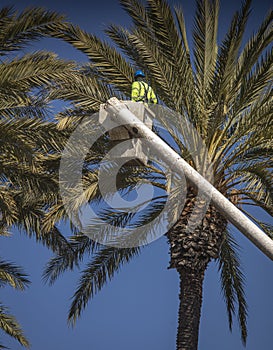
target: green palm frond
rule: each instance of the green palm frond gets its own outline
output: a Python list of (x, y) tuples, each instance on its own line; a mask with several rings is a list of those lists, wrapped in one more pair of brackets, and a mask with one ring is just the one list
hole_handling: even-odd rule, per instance
[(57, 227), (53, 227), (53, 229), (48, 232), (44, 233), (42, 232), (44, 231), (40, 230), (41, 234), (36, 234), (36, 238), (38, 242), (39, 241), (54, 252), (55, 253), (65, 252), (71, 248), (67, 239), (60, 231)]
[(233, 322), (233, 318), (236, 313), (236, 303), (238, 306), (238, 318), (241, 330), (241, 337), (244, 344), (246, 343), (247, 333), (247, 306), (245, 297), (244, 286), (244, 277), (243, 273), (241, 269), (241, 264), (238, 255), (238, 246), (233, 238), (230, 233), (226, 232), (225, 239), (221, 248), (221, 251), (218, 263), (219, 263), (219, 271), (221, 275), (221, 280), (222, 290), (226, 304), (227, 311), (230, 330), (232, 330)]
[(11, 191), (6, 187), (8, 186), (4, 186), (0, 187), (0, 209), (2, 217), (1, 220), (1, 224), (4, 225), (11, 226), (15, 223), (19, 216), (18, 206), (14, 197), (15, 197), (15, 193), (11, 193)]
[(180, 61), (182, 52), (181, 50), (182, 48), (181, 38), (179, 35), (176, 24), (173, 17), (171, 9), (169, 5), (166, 1), (158, 0), (148, 0), (146, 9), (148, 18), (149, 27), (149, 31), (151, 31), (157, 44), (159, 47), (162, 55), (166, 55), (166, 58), (175, 65)]
[[(252, 219), (272, 240), (273, 238), (273, 225), (269, 223), (259, 220), (248, 212), (244, 211), (244, 213)], [(273, 201), (271, 204), (271, 217), (273, 213), (272, 207)]]
[(136, 61), (138, 60), (140, 56), (138, 51), (137, 49), (132, 43), (130, 36), (130, 31), (126, 29), (119, 25), (111, 24), (105, 30), (105, 32), (111, 39), (122, 51), (126, 56), (131, 57)]
[(14, 225), (25, 232), (30, 236), (35, 236), (38, 241), (53, 249), (53, 251), (61, 249), (64, 239), (53, 226), (46, 234), (42, 229), (41, 223), (49, 206), (55, 204), (58, 198), (58, 177), (57, 173), (58, 165), (58, 156), (55, 155), (62, 149), (65, 138), (63, 132), (57, 130), (56, 124), (45, 122), (39, 119), (6, 119), (1, 121), (1, 141), (2, 156), (0, 169), (1, 171), (1, 189), (0, 194), (1, 225), (8, 226)]
[[(43, 229), (45, 233), (50, 231), (57, 223), (68, 218), (68, 212), (73, 216), (74, 220), (78, 220), (79, 225), (81, 226), (81, 222), (80, 215), (82, 207), (88, 203), (96, 203), (96, 205), (103, 204), (104, 200), (99, 185), (99, 176), (103, 171), (103, 176), (110, 177), (115, 168), (113, 162), (103, 169), (95, 168), (97, 161), (99, 166), (101, 166), (100, 161), (103, 154), (99, 155), (95, 155), (86, 157), (87, 164), (83, 166), (83, 173), (81, 185), (72, 187), (69, 185), (70, 175), (67, 180), (67, 185), (66, 208), (60, 200), (53, 204), (44, 216), (43, 221)], [(155, 168), (133, 167), (127, 168), (126, 166), (121, 168), (118, 174), (116, 182), (117, 190), (121, 193), (128, 193), (136, 188), (140, 183), (152, 185), (159, 189), (166, 190), (166, 179), (164, 173)], [(103, 184), (104, 192), (108, 193), (109, 198), (117, 191), (111, 184), (111, 182), (107, 182)], [(91, 173), (88, 168), (94, 159), (93, 169)], [(76, 157), (75, 162), (78, 162), (78, 156), (77, 149), (74, 149)], [(75, 165), (72, 165), (72, 172), (75, 168)], [(107, 221), (105, 217), (108, 215), (103, 215), (103, 219)], [(61, 184), (65, 187), (65, 183)]]
[[(183, 12), (181, 7), (174, 7), (174, 11), (176, 18), (179, 31), (183, 45), (183, 47), (185, 50), (189, 59), (190, 52), (187, 36), (186, 30), (186, 26)], [(189, 60), (189, 64), (190, 64), (190, 60)]]
[(79, 263), (83, 260), (84, 256), (89, 255), (97, 250), (100, 246), (99, 244), (89, 238), (85, 235), (79, 233), (78, 232), (76, 236), (72, 236), (66, 243), (67, 243), (65, 250), (60, 250), (57, 255), (50, 259), (45, 268), (43, 274), (43, 280), (51, 285), (54, 284), (58, 277), (66, 271), (68, 270), (72, 270), (76, 267), (79, 267)]
[(260, 197), (262, 196), (258, 193), (248, 192), (241, 191), (242, 195), (244, 195), (246, 196), (245, 201), (246, 199), (245, 203), (243, 201), (241, 202), (245, 204), (250, 206), (253, 205), (254, 205), (262, 209), (268, 214), (272, 217), (273, 215), (273, 203), (271, 199), (267, 197)]
[(260, 62), (257, 62), (255, 66), (249, 74), (245, 74), (241, 79), (240, 90), (236, 101), (233, 105), (233, 109), (235, 114), (239, 113), (248, 107), (255, 102), (260, 95), (264, 93), (265, 88), (267, 87), (270, 80), (272, 76), (273, 66), (273, 50), (272, 48), (266, 52)]
[(50, 30), (63, 23), (65, 17), (54, 12), (48, 11), (42, 8), (28, 8), (19, 14), (11, 7), (6, 7), (1, 9), (0, 18), (0, 25), (1, 29), (0, 38), (0, 56), (8, 54), (13, 51), (22, 49), (28, 43), (43, 36), (48, 35)]
[(271, 171), (267, 168), (266, 164), (262, 163), (262, 164), (257, 163), (252, 166), (246, 166), (237, 171), (241, 174), (238, 175), (242, 177), (241, 184), (243, 185), (245, 182), (244, 191), (248, 192), (246, 191), (257, 193), (262, 192), (257, 197), (258, 200), (263, 197), (266, 202), (266, 197), (270, 197), (273, 201), (273, 176)]
[(253, 35), (247, 42), (242, 50), (242, 52), (239, 57), (237, 67), (238, 67), (234, 87), (240, 88), (240, 82), (242, 78), (250, 73), (252, 69), (256, 64), (265, 48), (272, 42), (273, 32), (272, 25), (273, 15), (273, 11), (269, 11), (269, 12), (260, 26), (256, 34)]
[(47, 196), (43, 201), (39, 202), (36, 200), (32, 201), (32, 206), (28, 201), (23, 206), (20, 202), (18, 206), (19, 210), (19, 214), (14, 224), (14, 226), (18, 228), (18, 230), (24, 232), (30, 237), (35, 237), (36, 241), (41, 243), (45, 246), (52, 250), (54, 253), (58, 253), (64, 251), (69, 248), (69, 244), (64, 236), (60, 231), (54, 224), (46, 230), (43, 225), (43, 221), (45, 220), (46, 213), (45, 208), (45, 204), (49, 205), (50, 200)]
[(78, 74), (73, 76), (73, 78), (65, 79), (59, 83), (55, 83), (51, 89), (50, 93), (48, 97), (51, 99), (60, 99), (71, 102), (72, 101), (76, 108), (87, 111), (94, 112), (99, 109), (100, 104), (105, 103), (109, 98), (113, 96), (117, 96), (118, 98), (123, 99), (124, 95), (119, 92), (114, 90), (108, 83), (108, 86), (95, 77), (83, 76), (82, 74)]
[[(83, 120), (88, 114), (89, 116), (89, 112), (83, 109), (79, 108), (67, 108), (67, 109), (58, 113), (55, 118), (57, 121), (57, 126), (58, 130), (62, 130), (73, 131)], [(55, 93), (53, 90), (53, 94)]]
[(100, 40), (95, 36), (88, 33), (76, 26), (69, 25), (60, 32), (56, 32), (55, 36), (60, 38), (71, 44), (76, 48), (86, 54), (90, 60), (95, 66), (100, 74), (111, 84), (118, 86), (120, 90), (128, 93), (132, 81), (133, 73), (133, 69), (123, 57), (113, 48), (107, 43)]
[[(272, 130), (273, 126), (272, 121), (272, 92), (268, 87), (251, 106), (235, 117), (233, 116), (224, 123), (223, 127), (223, 131), (219, 131), (218, 135), (215, 133), (214, 139), (211, 145), (210, 151), (216, 165), (220, 164), (227, 169), (233, 166), (244, 162), (245, 154), (252, 152), (253, 149), (261, 148), (266, 150), (271, 148), (272, 140)], [(220, 161), (225, 158), (225, 162)]]
[(49, 159), (54, 158), (54, 153), (51, 155), (49, 151), (56, 153), (63, 149), (66, 139), (66, 134), (58, 130), (56, 124), (51, 122), (46, 122), (38, 118), (18, 118), (14, 115), (13, 119), (3, 119), (0, 121), (1, 129), (1, 148), (13, 156), (18, 157), (23, 161), (33, 162), (36, 161), (37, 165), (41, 165)]
[[(22, 268), (12, 263), (2, 260), (0, 262), (0, 287), (7, 285), (9, 285), (14, 288), (22, 291), (28, 286), (30, 282), (27, 278), (27, 276), (22, 269)], [(19, 324), (16, 320), (14, 316), (10, 315), (7, 308), (0, 304), (0, 328), (6, 333), (18, 341), (23, 347), (29, 348), (30, 344), (24, 335)], [(0, 347), (5, 348), (4, 345)]]
[(148, 19), (146, 10), (142, 2), (141, 2), (137, 0), (120, 0), (120, 3), (123, 8), (129, 15), (135, 25), (138, 26), (140, 23), (143, 28), (147, 28)]
[(82, 271), (81, 277), (78, 284), (78, 287), (73, 297), (73, 300), (70, 309), (68, 319), (70, 323), (74, 324), (79, 317), (86, 306), (90, 298), (92, 298), (108, 281), (112, 279), (115, 273), (117, 273), (124, 264), (129, 262), (132, 258), (139, 254), (140, 250), (140, 247), (133, 248), (119, 249), (111, 247), (106, 247), (101, 249), (87, 265), (86, 269)]
[[(21, 345), (27, 348), (30, 348), (30, 344), (24, 335), (22, 330), (19, 324), (15, 318), (15, 317), (8, 313), (8, 312), (7, 308), (0, 304), (0, 329), (1, 329), (7, 334), (18, 341)], [(6, 347), (1, 347), (4, 348)]]
[(4, 91), (8, 90), (7, 97), (14, 88), (16, 92), (26, 92), (33, 88), (48, 84), (53, 81), (57, 81), (63, 77), (69, 77), (69, 74), (72, 74), (75, 67), (74, 63), (59, 59), (56, 54), (45, 52), (37, 52), (24, 55), (23, 57), (16, 58), (11, 61), (7, 60), (2, 61), (0, 65), (1, 83), (1, 87)]
[(16, 289), (23, 290), (27, 287), (30, 282), (27, 278), (27, 275), (23, 272), (22, 268), (15, 265), (9, 262), (8, 262), (1, 260), (0, 263), (0, 285), (1, 287), (7, 284), (11, 286)]
[[(218, 17), (219, 11), (219, 2), (218, 0), (211, 2), (198, 0), (197, 3), (197, 8), (195, 18), (195, 23), (193, 35), (194, 41), (194, 52), (196, 72), (196, 76), (198, 91), (198, 95), (201, 100), (200, 102), (204, 108), (211, 103), (213, 90), (210, 88), (214, 83), (216, 64), (216, 60), (218, 51), (217, 44)], [(206, 116), (202, 116), (202, 120), (206, 118)]]
[[(89, 222), (86, 222), (85, 229), (85, 233), (89, 235), (92, 239), (98, 240), (102, 244), (108, 243), (115, 247), (141, 246), (149, 243), (153, 237), (157, 237), (159, 233), (164, 220), (159, 216), (166, 206), (167, 195), (162, 195), (149, 200), (146, 202), (131, 207), (129, 211), (123, 208), (102, 208), (97, 214), (96, 218), (91, 218)], [(174, 205), (173, 212), (177, 215), (174, 211), (178, 208)], [(146, 205), (145, 210), (142, 207)]]
[(210, 88), (211, 92), (210, 93), (214, 98), (211, 105), (207, 106), (207, 111), (212, 112), (209, 116), (209, 122), (208, 137), (210, 139), (217, 129), (226, 121), (227, 113), (229, 113), (229, 121), (231, 116), (236, 119), (237, 115), (231, 114), (231, 108), (234, 101), (234, 90), (233, 90), (237, 61), (242, 41), (242, 37), (244, 32), (249, 14), (250, 0), (248, 0), (243, 2), (242, 7), (240, 12), (236, 12), (234, 16), (228, 32), (219, 48), (216, 60), (216, 65), (214, 81)]
[(46, 234), (52, 230), (56, 224), (57, 224), (62, 221), (65, 223), (68, 218), (68, 215), (65, 208), (63, 203), (58, 201), (56, 203), (51, 206), (50, 207), (48, 211), (46, 212), (42, 221), (42, 228), (45, 233)]
[(94, 254), (93, 258), (82, 273), (79, 283), (79, 286), (74, 296), (69, 315), (69, 322), (75, 323), (77, 318), (78, 318), (87, 304), (88, 300), (94, 296), (105, 284), (109, 280), (111, 280), (115, 273), (117, 273), (123, 264), (130, 261), (134, 256), (139, 254), (140, 248), (119, 249), (111, 247), (102, 247), (87, 237), (82, 235), (72, 236), (70, 240), (70, 249), (52, 258), (48, 263), (43, 274), (43, 279), (51, 284), (53, 284), (59, 276), (68, 270), (73, 270), (75, 266), (79, 268), (79, 264), (83, 259), (86, 254)]
[(245, 31), (246, 24), (249, 16), (251, 0), (244, 0), (242, 4), (241, 11), (236, 12), (232, 20), (230, 28), (220, 48), (218, 55), (218, 66), (216, 79), (216, 83), (218, 86), (218, 99), (224, 98), (224, 102), (228, 105), (229, 99), (234, 95), (229, 93), (232, 86), (229, 80), (233, 79), (236, 68), (236, 64), (239, 51), (242, 41), (243, 34)]
[[(157, 188), (161, 189), (166, 190), (166, 176), (164, 171), (150, 165), (145, 167), (141, 166), (129, 166), (131, 167), (124, 166), (119, 170), (118, 175), (116, 181), (116, 185), (118, 190), (122, 191), (124, 190), (128, 192), (136, 188), (140, 183), (145, 184), (150, 184)], [(110, 170), (111, 172), (111, 167)]]
[[(20, 107), (27, 107), (31, 105), (31, 98), (17, 88), (11, 86), (9, 86), (4, 87), (5, 91), (3, 94), (1, 91), (0, 97), (1, 103), (0, 107), (1, 113), (4, 116), (8, 116), (8, 114), (9, 110)], [(3, 90), (3, 88), (0, 89)]]
[(265, 163), (268, 167), (272, 167), (273, 163), (272, 164), (273, 155), (273, 151), (271, 148), (267, 147), (260, 147), (258, 144), (257, 147), (251, 149), (246, 151), (244, 154), (242, 161), (253, 161), (257, 160), (261, 162), (265, 162)]

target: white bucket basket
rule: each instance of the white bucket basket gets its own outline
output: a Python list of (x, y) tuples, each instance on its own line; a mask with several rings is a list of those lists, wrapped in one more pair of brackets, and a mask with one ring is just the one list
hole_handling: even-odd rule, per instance
[[(130, 132), (130, 129), (119, 125), (114, 122), (113, 121), (110, 114), (105, 110), (105, 103), (100, 106), (99, 118), (99, 122), (108, 130), (109, 136), (111, 141), (115, 141), (116, 144), (119, 141), (129, 140), (124, 145), (124, 150), (121, 148), (123, 147), (122, 142), (119, 146), (119, 154), (116, 158), (123, 158), (132, 159), (135, 155), (135, 158), (141, 160), (140, 164), (142, 163), (146, 165), (148, 160), (146, 155), (143, 151), (141, 140), (135, 134), (133, 138)], [(141, 121), (152, 130), (153, 120), (155, 116), (153, 112), (142, 102), (125, 101), (119, 101), (124, 104), (125, 104), (128, 109)]]

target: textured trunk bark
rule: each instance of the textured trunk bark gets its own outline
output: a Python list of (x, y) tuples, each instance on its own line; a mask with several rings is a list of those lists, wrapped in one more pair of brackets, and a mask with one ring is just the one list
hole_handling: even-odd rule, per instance
[(201, 314), (202, 298), (203, 284), (205, 269), (201, 269), (195, 270), (185, 267), (177, 269), (180, 277), (180, 303), (178, 319), (177, 346), (177, 350), (198, 350), (198, 341), (200, 318)]

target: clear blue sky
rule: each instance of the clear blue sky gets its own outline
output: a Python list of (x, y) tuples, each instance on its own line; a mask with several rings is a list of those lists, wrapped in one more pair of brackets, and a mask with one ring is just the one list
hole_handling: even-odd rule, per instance
[[(18, 318), (32, 344), (32, 350), (90, 350), (105, 350), (110, 348), (114, 350), (167, 350), (175, 349), (176, 326), (178, 307), (178, 279), (175, 271), (167, 269), (169, 259), (168, 246), (164, 237), (145, 248), (142, 254), (126, 267), (92, 300), (74, 329), (67, 327), (66, 318), (71, 298), (79, 272), (68, 273), (52, 287), (45, 286), (41, 279), (42, 270), (51, 254), (47, 249), (37, 244), (32, 240), (14, 231), (13, 238), (1, 238), (0, 256), (23, 266), (31, 277), (32, 285), (26, 292), (20, 293), (7, 288), (1, 290), (1, 299)], [(272, 318), (273, 312), (273, 293), (272, 262), (261, 253), (239, 233), (234, 230), (242, 247), (242, 259), (247, 280), (246, 288), (249, 305), (249, 337), (246, 350), (271, 350), (273, 346)], [(224, 303), (222, 299), (216, 265), (212, 262), (206, 274), (204, 290), (204, 303), (202, 313), (199, 350), (243, 350), (236, 322), (233, 334), (229, 334)], [(95, 34), (102, 35), (104, 26), (111, 23), (129, 24), (128, 19), (117, 1), (102, 0), (98, 1), (70, 0), (63, 1), (57, 0), (15, 1), (1, 0), (1, 7), (12, 4), (20, 10), (29, 5), (41, 6), (67, 14), (70, 21)], [(57, 52), (61, 57), (84, 61), (85, 57), (67, 45), (55, 40), (43, 40), (33, 48), (44, 48)], [(251, 33), (260, 22), (272, 4), (271, 0), (254, 0), (252, 6), (253, 10), (248, 29)], [(226, 29), (231, 15), (238, 7), (239, 0), (222, 1), (220, 27), (221, 34)], [(188, 28), (192, 28), (192, 16), (194, 8), (192, 0), (170, 1), (172, 3), (181, 3), (184, 9)], [(1, 334), (1, 342), (14, 350), (23, 349), (15, 341)]]

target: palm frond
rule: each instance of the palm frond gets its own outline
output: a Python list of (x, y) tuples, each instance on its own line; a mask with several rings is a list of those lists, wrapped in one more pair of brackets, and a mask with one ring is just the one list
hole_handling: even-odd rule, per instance
[(15, 317), (9, 314), (7, 308), (0, 304), (0, 328), (7, 334), (18, 341), (21, 345), (27, 348), (30, 348), (30, 344), (27, 339), (24, 335), (22, 330), (19, 324), (15, 318)]
[(246, 162), (251, 161), (266, 162), (264, 163), (269, 166), (266, 167), (272, 167), (273, 152), (272, 148), (266, 147), (261, 146), (263, 147), (258, 146), (249, 150), (248, 150), (244, 153), (244, 157), (243, 157)]
[[(243, 191), (241, 191), (242, 195), (245, 195), (246, 197), (246, 202), (242, 204), (249, 205), (254, 205), (262, 209), (269, 215), (272, 217), (273, 217), (273, 203), (271, 199), (269, 197), (261, 196), (260, 193), (253, 192), (247, 191), (249, 192)], [(248, 216), (250, 214), (245, 211), (245, 212)], [(264, 231), (267, 233), (267, 230)], [(264, 195), (266, 194), (264, 193), (263, 193)], [(259, 222), (258, 220), (257, 223)]]
[(240, 88), (240, 82), (242, 78), (250, 73), (253, 67), (259, 59), (262, 53), (265, 49), (272, 41), (273, 31), (272, 29), (273, 11), (269, 11), (268, 15), (267, 15), (256, 33), (248, 40), (243, 49), (238, 60), (237, 69), (236, 80), (235, 78), (234, 88)]
[[(182, 41), (183, 46), (187, 54), (189, 60), (190, 51), (187, 36), (186, 30), (186, 26), (183, 12), (181, 7), (177, 6), (177, 8), (175, 5), (174, 10), (174, 11), (176, 18), (179, 31)], [(190, 64), (190, 61), (189, 62)]]
[(115, 96), (120, 99), (122, 99), (125, 97), (119, 92), (114, 90), (111, 85), (103, 83), (102, 81), (95, 76), (94, 77), (84, 76), (81, 74), (71, 76), (68, 78), (56, 83), (52, 87), (48, 98), (53, 99), (62, 99), (62, 100), (72, 102), (78, 110), (93, 112), (98, 111), (101, 104), (106, 102), (110, 97)]
[(66, 238), (54, 224), (49, 229), (45, 230), (43, 226), (43, 221), (45, 217), (45, 213), (44, 206), (46, 202), (48, 206), (49, 200), (45, 198), (44, 202), (40, 203), (36, 201), (32, 203), (32, 207), (28, 204), (23, 206), (19, 206), (19, 216), (14, 225), (20, 231), (25, 233), (30, 237), (35, 237), (37, 242), (41, 243), (55, 253), (59, 253), (65, 251), (69, 248), (69, 243)]
[(148, 25), (148, 20), (147, 13), (145, 7), (141, 1), (137, 0), (120, 0), (119, 2), (123, 8), (128, 14), (132, 20), (136, 27), (137, 26), (142, 26), (142, 27), (147, 29)]
[(236, 101), (233, 105), (233, 110), (234, 114), (238, 114), (253, 104), (260, 96), (264, 94), (265, 89), (268, 87), (268, 83), (272, 77), (273, 65), (273, 50), (273, 49), (269, 50), (261, 57), (260, 62), (258, 61), (255, 66), (250, 73), (246, 74), (241, 78), (240, 91), (236, 97)]
[[(251, 219), (255, 223), (272, 239), (273, 239), (273, 225), (267, 222), (260, 220), (256, 217), (255, 217), (251, 214), (245, 209), (242, 209), (243, 213)], [(273, 212), (272, 208), (273, 200), (271, 203), (270, 209), (268, 212), (269, 215), (273, 216)], [(262, 205), (258, 205), (260, 204), (253, 201), (256, 205), (264, 209)]]
[(76, 26), (70, 25), (60, 32), (56, 32), (55, 36), (60, 38), (71, 44), (77, 49), (87, 54), (88, 57), (98, 70), (101, 75), (111, 84), (118, 86), (120, 90), (128, 94), (128, 90), (130, 90), (133, 74), (133, 70), (129, 63), (113, 48), (107, 43), (100, 40), (95, 36), (88, 33)]
[[(54, 123), (50, 122), (45, 122), (38, 118), (28, 118), (14, 118), (11, 120), (0, 120), (1, 132), (1, 145), (2, 149), (9, 150), (10, 154), (16, 155), (21, 159), (26, 158), (26, 154), (29, 162), (32, 157), (33, 161), (40, 151), (43, 154), (53, 150), (56, 152), (62, 150), (65, 142), (65, 134), (59, 131)], [(36, 150), (37, 154), (34, 154)], [(25, 152), (25, 158), (23, 155)], [(42, 155), (40, 155), (41, 159)]]
[[(219, 137), (214, 136), (214, 141), (211, 145), (211, 153), (216, 164), (222, 164), (227, 169), (233, 166), (244, 162), (244, 155), (257, 147), (263, 149), (271, 148), (272, 142), (272, 102), (272, 90), (268, 87), (256, 100), (251, 106), (243, 111), (239, 114), (229, 116), (229, 117), (222, 126), (223, 130), (218, 133)], [(224, 163), (220, 160), (225, 159)]]
[(27, 278), (27, 275), (23, 272), (22, 268), (12, 263), (1, 260), (0, 263), (0, 285), (1, 287), (7, 284), (11, 286), (16, 289), (23, 290), (27, 287), (30, 282)]
[(46, 212), (43, 218), (42, 223), (42, 228), (45, 233), (47, 233), (51, 231), (54, 227), (56, 225), (62, 221), (65, 223), (65, 222), (68, 217), (68, 215), (66, 211), (63, 203), (58, 201), (58, 202), (50, 206), (49, 210)]
[[(127, 210), (123, 208), (102, 208), (97, 214), (97, 218), (91, 218), (89, 222), (86, 222), (86, 226), (84, 232), (93, 239), (100, 242), (102, 244), (108, 244), (114, 247), (128, 247), (141, 246), (147, 244), (161, 233), (164, 234), (160, 230), (160, 225), (164, 224), (164, 220), (160, 215), (165, 208), (166, 204), (166, 196), (162, 195), (150, 200), (151, 203), (142, 203)], [(172, 209), (175, 212), (176, 207)]]
[(1, 25), (0, 42), (0, 57), (13, 51), (22, 49), (27, 44), (31, 41), (41, 38), (41, 36), (48, 35), (50, 30), (54, 27), (59, 26), (64, 22), (64, 16), (57, 14), (56, 12), (48, 11), (42, 8), (35, 7), (26, 9), (19, 14), (11, 7), (6, 7), (1, 10), (0, 21)]
[[(213, 92), (211, 88), (214, 82), (216, 65), (217, 51), (217, 38), (219, 6), (219, 1), (217, 0), (212, 2), (199, 0), (197, 3), (197, 8), (195, 18), (195, 23), (193, 35), (194, 41), (194, 50), (196, 73), (197, 87), (199, 90), (198, 95), (201, 100), (203, 110), (205, 110), (206, 106), (210, 104), (213, 96), (211, 95)], [(201, 119), (204, 120), (205, 116)]]
[(178, 33), (176, 24), (174, 20), (170, 6), (165, 0), (147, 0), (147, 6), (146, 11), (148, 17), (149, 29), (153, 34), (155, 40), (161, 51), (162, 55), (165, 55), (169, 62), (175, 61), (174, 62), (176, 65), (178, 63), (180, 54), (184, 52), (180, 51), (183, 47), (181, 42), (181, 38)]
[(45, 52), (37, 52), (24, 55), (23, 57), (16, 58), (11, 61), (7, 60), (2, 61), (0, 65), (1, 83), (1, 89), (10, 89), (7, 94), (8, 95), (13, 88), (19, 92), (28, 91), (35, 87), (39, 87), (45, 84), (48, 84), (53, 81), (57, 81), (63, 77), (69, 77), (75, 68), (75, 64), (71, 62), (59, 59), (56, 54)]
[(236, 313), (236, 303), (238, 306), (238, 317), (241, 330), (241, 336), (243, 344), (247, 343), (246, 342), (247, 336), (247, 305), (245, 297), (244, 286), (244, 276), (240, 266), (241, 264), (238, 255), (238, 245), (233, 238), (229, 232), (226, 232), (224, 241), (222, 246), (218, 263), (219, 263), (219, 271), (221, 275), (221, 280), (222, 290), (226, 304), (230, 330), (232, 330), (233, 322), (233, 318)]
[(216, 73), (212, 89), (216, 105), (214, 106), (215, 112), (211, 115), (210, 122), (214, 130), (220, 126), (226, 119), (227, 114), (231, 108), (234, 95), (232, 92), (234, 77), (235, 76), (237, 60), (243, 36), (250, 11), (250, 6), (251, 0), (245, 0), (242, 4), (241, 12), (236, 12), (232, 20), (230, 28), (223, 41), (218, 52), (217, 59)]
[(269, 205), (268, 204), (269, 199), (272, 203), (273, 197), (273, 179), (272, 172), (266, 168), (265, 164), (259, 164), (255, 163), (257, 164), (243, 166), (233, 171), (233, 173), (230, 179), (233, 177), (236, 178), (240, 178), (240, 185), (242, 188), (242, 192), (247, 196), (248, 192), (251, 196), (251, 200), (254, 198), (259, 201), (263, 201), (265, 205)]
[(79, 264), (83, 259), (85, 255), (89, 255), (98, 249), (99, 244), (93, 241), (85, 235), (79, 233), (75, 236), (72, 236), (67, 243), (65, 250), (62, 250), (48, 262), (44, 270), (43, 275), (43, 280), (51, 285), (54, 284), (58, 277), (62, 274), (68, 270), (72, 270), (76, 267), (79, 267)]
[(0, 202), (1, 220), (1, 224), (4, 225), (11, 226), (15, 223), (18, 218), (19, 214), (18, 207), (16, 201), (14, 197), (14, 193), (11, 192), (7, 187), (8, 186), (1, 186), (0, 189)]
[(68, 317), (68, 321), (73, 324), (74, 324), (81, 314), (83, 310), (87, 305), (89, 299), (93, 297), (107, 282), (113, 278), (114, 274), (120, 270), (121, 266), (128, 262), (140, 252), (140, 247), (134, 248), (119, 249), (111, 247), (106, 247), (101, 249), (87, 265), (86, 269), (82, 271), (81, 277), (79, 281), (78, 286), (73, 298)]

